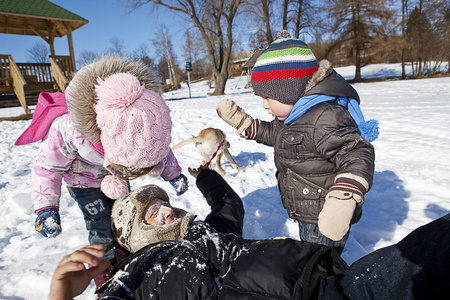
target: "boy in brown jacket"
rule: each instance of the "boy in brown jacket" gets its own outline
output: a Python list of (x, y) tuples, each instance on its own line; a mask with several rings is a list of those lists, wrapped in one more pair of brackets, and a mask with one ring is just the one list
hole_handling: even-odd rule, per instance
[(287, 38), (279, 38), (263, 51), (257, 60), (252, 73), (252, 85), (255, 93), (263, 98), (263, 105), (275, 118), (271, 123), (252, 118), (232, 100), (224, 99), (217, 106), (218, 115), (237, 130), (241, 136), (269, 146), (274, 147), (274, 158), (277, 169), (276, 175), (283, 205), (291, 218), (298, 222), (301, 240), (317, 243), (333, 247), (341, 254), (349, 234), (350, 224), (355, 223), (361, 218), (364, 195), (370, 190), (373, 180), (375, 155), (373, 146), (369, 143), (378, 136), (378, 124), (376, 120), (365, 121), (359, 107), (359, 97), (356, 91), (338, 74), (334, 71), (330, 62), (323, 60), (318, 64), (312, 52), (302, 40)]

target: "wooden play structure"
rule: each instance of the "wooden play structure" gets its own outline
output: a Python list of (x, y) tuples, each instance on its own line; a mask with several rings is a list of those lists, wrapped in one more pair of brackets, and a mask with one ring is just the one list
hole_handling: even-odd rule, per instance
[[(27, 114), (31, 113), (26, 102), (26, 95), (34, 93), (59, 91), (64, 92), (72, 72), (76, 71), (76, 67), (72, 36), (73, 31), (88, 23), (85, 19), (47, 0), (23, 0), (19, 1), (0, 1), (0, 34), (10, 34), (40, 36), (50, 46), (50, 63), (19, 63), (14, 61), (13, 54), (0, 54), (0, 94), (15, 94)], [(67, 35), (69, 50), (69, 56), (59, 56), (55, 55), (54, 39), (63, 37)]]
[(251, 76), (254, 64), (255, 64), (257, 59), (260, 55), (262, 53), (263, 49), (258, 48), (254, 50), (253, 51), (253, 52), (249, 59), (243, 64), (241, 74), (237, 82), (235, 87), (237, 88), (238, 85), (242, 76), (246, 75), (247, 79), (247, 82), (244, 88), (250, 88), (251, 86)]

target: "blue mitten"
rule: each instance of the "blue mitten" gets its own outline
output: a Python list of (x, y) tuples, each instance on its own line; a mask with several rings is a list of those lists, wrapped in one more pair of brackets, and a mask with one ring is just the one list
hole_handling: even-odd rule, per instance
[(60, 217), (58, 210), (53, 208), (48, 208), (46, 209), (40, 210), (36, 219), (35, 226), (36, 231), (40, 233), (45, 237), (55, 237), (62, 232)]
[(179, 175), (179, 176), (169, 181), (169, 182), (174, 188), (178, 196), (183, 194), (184, 193), (188, 190), (188, 180), (186, 176), (182, 174)]

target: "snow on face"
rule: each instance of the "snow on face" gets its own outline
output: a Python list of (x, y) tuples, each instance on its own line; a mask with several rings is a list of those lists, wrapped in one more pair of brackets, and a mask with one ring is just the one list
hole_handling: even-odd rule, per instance
[(160, 199), (155, 199), (157, 200), (152, 201), (145, 214), (144, 218), (144, 222), (149, 225), (162, 225), (174, 223), (175, 219), (174, 211), (169, 203)]

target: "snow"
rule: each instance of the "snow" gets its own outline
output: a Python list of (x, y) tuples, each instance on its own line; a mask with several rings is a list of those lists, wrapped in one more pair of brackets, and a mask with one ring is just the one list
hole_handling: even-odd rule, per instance
[[(373, 250), (396, 243), (414, 229), (450, 212), (450, 77), (404, 81), (395, 80), (366, 83), (359, 83), (354, 85), (362, 100), (361, 106), (366, 118), (380, 120), (380, 136), (373, 144), (376, 150), (376, 167), (373, 189), (365, 196), (364, 213), (361, 221), (352, 227), (350, 237), (342, 257), (350, 264)], [(30, 165), (38, 143), (24, 146), (13, 146), (14, 142), (31, 121), (0, 122), (1, 137), (0, 144), (0, 203), (0, 299), (47, 299), (52, 272), (63, 256), (87, 244), (87, 233), (81, 212), (66, 190), (62, 189), (61, 207), (62, 235), (52, 239), (45, 238), (35, 232), (34, 227), (35, 218), (30, 197)], [(180, 90), (163, 94), (170, 108), (173, 122), (172, 145), (196, 135), (204, 128), (213, 127), (223, 129), (231, 145), (230, 152), (242, 169), (236, 171), (224, 157), (225, 178), (243, 199), (246, 211), (244, 237), (258, 239), (277, 237), (299, 238), (296, 223), (289, 219), (281, 203), (274, 174), (273, 149), (239, 137), (235, 131), (216, 115), (215, 108), (217, 103), (226, 97), (234, 100), (252, 116), (267, 120), (272, 118), (262, 107), (262, 100), (253, 94), (252, 89), (245, 89), (246, 78), (232, 78), (227, 83), (226, 96), (208, 96), (212, 91), (205, 82), (191, 84), (191, 99), (186, 85)], [(190, 189), (179, 197), (169, 183), (159, 179), (139, 179), (132, 181), (133, 189), (153, 182), (168, 191), (172, 204), (195, 214), (202, 220), (210, 209), (195, 185), (195, 180), (187, 173), (187, 168), (200, 166), (202, 158), (194, 149), (194, 143), (173, 151), (188, 178)], [(384, 74), (399, 75), (400, 69), (398, 64), (369, 66), (363, 69), (362, 76), (366, 78), (377, 78)], [(21, 115), (23, 111), (20, 107), (0, 109), (0, 117)], [(89, 288), (76, 299), (95, 299), (93, 292), (95, 288), (92, 282)], [(336, 70), (346, 78), (351, 78), (355, 68), (347, 67)]]

